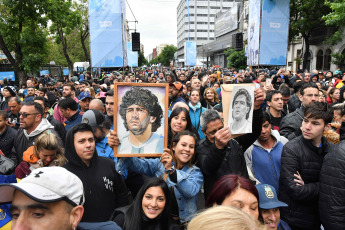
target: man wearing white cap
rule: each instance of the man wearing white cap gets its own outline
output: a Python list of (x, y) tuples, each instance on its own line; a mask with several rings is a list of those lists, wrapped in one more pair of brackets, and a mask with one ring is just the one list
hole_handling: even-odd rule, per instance
[(32, 173), (18, 183), (6, 184), (0, 185), (0, 203), (6, 203), (13, 202), (10, 209), (12, 216), (12, 229), (48, 229), (52, 230), (69, 229), (76, 229), (84, 213), (83, 203), (84, 203), (83, 185), (81, 181), (77, 176), (65, 169), (60, 167), (48, 167), (36, 169)]

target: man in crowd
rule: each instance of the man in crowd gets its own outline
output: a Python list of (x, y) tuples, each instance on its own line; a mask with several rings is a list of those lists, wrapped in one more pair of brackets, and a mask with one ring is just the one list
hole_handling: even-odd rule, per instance
[(83, 93), (85, 89), (88, 85), (89, 84), (85, 81), (81, 81), (79, 87), (80, 94), (82, 91)]
[(283, 104), (283, 108), (282, 112), (286, 115), (295, 111), (296, 109), (293, 103), (292, 104), (290, 100), (291, 96), (290, 89), (289, 87), (281, 87), (280, 91), (282, 95)]
[(228, 174), (237, 174), (242, 176), (248, 178), (248, 174), (243, 152), (259, 137), (261, 131), (262, 119), (262, 111), (259, 107), (264, 99), (264, 95), (261, 89), (255, 89), (255, 96), (252, 129), (252, 133), (249, 133), (230, 140), (231, 134), (228, 127), (224, 127), (223, 120), (218, 112), (214, 110), (207, 110), (201, 115), (200, 122), (202, 130), (206, 137), (197, 144), (196, 151), (199, 155), (197, 164), (201, 170), (204, 176), (204, 190), (205, 200), (206, 200), (216, 181), (222, 176)]
[(180, 101), (186, 103), (186, 102), (180, 95), (181, 92), (183, 87), (181, 82), (174, 82), (169, 84), (169, 110), (173, 110), (172, 109), (174, 105), (174, 104)]
[[(78, 100), (75, 96), (75, 89), (73, 85), (67, 84), (63, 86), (63, 90), (62, 94), (64, 98), (73, 98), (77, 103), (78, 101)], [(66, 118), (64, 117), (59, 109), (59, 107), (57, 104), (54, 109), (53, 115), (55, 119), (62, 123), (64, 123), (66, 120)]]
[(82, 219), (83, 222), (101, 222), (108, 221), (116, 208), (128, 205), (127, 189), (125, 184), (121, 175), (116, 172), (114, 160), (98, 156), (95, 146), (95, 137), (92, 128), (88, 124), (82, 123), (76, 125), (69, 130), (66, 138), (65, 153), (68, 163), (64, 166), (65, 168), (79, 177), (83, 183), (85, 194), (84, 215)]
[(32, 87), (28, 87), (27, 90), (27, 95), (24, 100), (24, 102), (28, 102), (33, 101), (33, 99), (35, 95), (35, 89), (32, 85)]
[(282, 111), (283, 109), (283, 101), (281, 92), (277, 90), (270, 90), (266, 95), (266, 99), (268, 107), (268, 114), (270, 115), (272, 127), (273, 130), (277, 130), (279, 131), (281, 121), (285, 115)]
[(84, 92), (80, 93), (78, 98), (80, 109), (80, 114), (82, 115), (89, 109), (90, 101), (91, 101), (91, 97), (89, 93), (87, 92)]
[(291, 140), (296, 137), (300, 136), (302, 132), (300, 128), (303, 120), (303, 116), (304, 112), (306, 106), (313, 102), (318, 101), (319, 97), (319, 90), (317, 86), (313, 83), (304, 83), (300, 91), (299, 99), (300, 99), (302, 106), (292, 113), (289, 114), (283, 118), (281, 122), (279, 131), (281, 135), (286, 137), (287, 139)]
[(10, 209), (12, 217), (12, 229), (60, 230), (65, 229), (76, 229), (84, 213), (83, 202), (84, 204), (83, 185), (80, 179), (72, 173), (61, 167), (44, 167), (32, 171), (30, 175), (21, 180), (19, 183), (5, 184), (0, 184), (0, 203), (5, 203), (12, 202)]
[(300, 91), (304, 83), (305, 82), (299, 81), (297, 82), (293, 85), (294, 93), (291, 97), (289, 101), (289, 103), (291, 103), (295, 108), (296, 109), (300, 108), (301, 106), (301, 102), (299, 98), (300, 94)]
[(33, 146), (36, 138), (42, 133), (47, 130), (51, 130), (58, 138), (62, 146), (64, 145), (59, 137), (59, 135), (55, 132), (53, 124), (52, 126), (47, 119), (43, 119), (44, 109), (39, 103), (33, 101), (31, 102), (24, 103), (20, 111), (20, 127), (14, 141), (15, 145), (14, 146), (15, 153), (17, 154), (17, 158), (18, 162), (22, 162), (23, 153), (28, 147)]
[[(105, 105), (107, 114), (106, 118), (110, 120), (112, 124), (113, 124), (114, 108), (114, 90), (111, 90), (106, 93)], [(113, 130), (113, 125), (112, 126), (111, 130), (112, 128)]]
[(40, 104), (44, 109), (43, 118), (45, 118), (54, 126), (54, 130), (56, 131), (63, 142), (65, 142), (66, 131), (64, 125), (60, 122), (53, 118), (53, 116), (49, 114), (49, 102), (47, 98), (43, 97), (35, 97), (34, 100), (34, 102), (36, 102)]
[(259, 212), (263, 222), (266, 226), (268, 230), (290, 230), (290, 228), (287, 223), (280, 219), (280, 212), (279, 208), (282, 207), (287, 207), (287, 204), (284, 203), (278, 200), (276, 190), (274, 187), (268, 184), (257, 184), (256, 187), (258, 191), (259, 195), (259, 206), (260, 212)]
[(256, 181), (260, 183), (271, 184), (277, 191), (279, 187), (279, 182), (281, 162), (281, 155), (284, 144), (289, 141), (284, 137), (279, 135), (279, 132), (276, 130), (272, 130), (271, 119), (270, 115), (264, 111), (263, 117), (262, 128), (261, 133), (259, 137), (244, 153), (248, 170), (249, 176), (252, 181)]
[(126, 92), (122, 99), (119, 113), (124, 122), (124, 127), (129, 133), (129, 135), (122, 138), (121, 143), (118, 147), (118, 153), (162, 153), (164, 146), (164, 137), (154, 132), (161, 126), (161, 121), (163, 117), (163, 111), (160, 105), (157, 97), (148, 90), (140, 87), (133, 87), (132, 89)]
[(281, 158), (281, 171), (279, 183), (279, 200), (289, 205), (281, 210), (282, 219), (288, 223), (292, 229), (320, 229), (320, 219), (318, 209), (318, 202), (320, 183), (320, 173), (324, 157), (333, 148), (323, 136), (323, 132), (328, 130), (333, 117), (333, 111), (328, 109), (327, 103), (315, 102), (307, 105), (305, 109), (301, 128), (302, 134), (290, 141), (284, 146)]
[(8, 158), (16, 157), (13, 156), (11, 151), (14, 145), (14, 137), (16, 136), (17, 132), (18, 131), (13, 128), (12, 128), (7, 124), (9, 124), (8, 115), (5, 111), (1, 110), (0, 111), (0, 149), (4, 156)]
[(8, 104), (10, 110), (9, 117), (9, 123), (8, 125), (13, 128), (17, 130), (18, 130), (20, 125), (19, 120), (19, 112), (22, 106), (22, 102), (19, 97), (13, 97), (9, 99)]
[(66, 120), (64, 124), (65, 124), (66, 133), (71, 127), (72, 127), (77, 124), (81, 123), (82, 119), (82, 115), (81, 115), (79, 110), (78, 109), (78, 105), (76, 101), (74, 99), (70, 98), (66, 98), (62, 100), (61, 100), (58, 105), (60, 110), (62, 114)]
[(105, 112), (105, 108), (102, 101), (99, 99), (92, 99), (89, 105), (89, 109), (99, 110), (97, 111), (100, 111), (103, 115)]
[(8, 101), (9, 101), (11, 97), (15, 97), (16, 95), (16, 89), (12, 86), (7, 86), (3, 89), (3, 93), (4, 99), (0, 104), (0, 110), (5, 110), (3, 111), (9, 112), (9, 108)]

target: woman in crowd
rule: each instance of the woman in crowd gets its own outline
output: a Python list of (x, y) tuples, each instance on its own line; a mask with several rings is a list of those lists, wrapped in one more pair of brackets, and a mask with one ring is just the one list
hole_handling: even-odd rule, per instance
[(207, 108), (208, 109), (212, 109), (215, 105), (219, 103), (219, 98), (217, 93), (215, 89), (213, 88), (207, 88), (204, 92), (204, 100), (205, 104), (203, 106)]
[(328, 94), (329, 94), (328, 98), (326, 100), (328, 103), (330, 105), (334, 103), (337, 103), (340, 97), (340, 89), (336, 88), (331, 88)]
[[(203, 183), (203, 176), (199, 168), (194, 165), (196, 157), (195, 154), (195, 146), (197, 142), (197, 137), (193, 132), (187, 131), (183, 131), (174, 136), (171, 150), (165, 148), (161, 158), (150, 159), (136, 158), (121, 158), (117, 164), (117, 170), (120, 172), (124, 170), (129, 169), (135, 172), (146, 175), (150, 177), (158, 177), (163, 178), (171, 189), (173, 198), (171, 212), (175, 220), (183, 224), (189, 221), (197, 211), (197, 203), (198, 195)], [(110, 146), (115, 145), (110, 142), (113, 137), (109, 137), (108, 141)], [(118, 141), (118, 137), (114, 138)]]
[(251, 181), (245, 178), (241, 177), (237, 175), (225, 175), (218, 180), (214, 186), (206, 202), (206, 207), (210, 207), (220, 205), (232, 206), (240, 209), (247, 214), (252, 216), (257, 220), (259, 216), (259, 202), (258, 204), (259, 197), (258, 192), (256, 188)]
[(189, 108), (189, 115), (193, 126), (197, 131), (200, 138), (201, 139), (205, 138), (205, 136), (201, 130), (200, 119), (201, 114), (205, 111), (206, 111), (206, 108), (202, 107), (201, 103), (200, 102), (200, 94), (199, 90), (193, 89), (192, 89), (190, 93), (189, 100), (189, 104), (188, 102)]
[(266, 229), (264, 225), (262, 225), (259, 221), (255, 219), (238, 209), (233, 207), (223, 206), (218, 206), (206, 210), (200, 213), (194, 218), (190, 222), (187, 227), (188, 230), (232, 230), (262, 230)]
[(167, 185), (163, 179), (157, 178), (150, 178), (141, 188), (138, 193), (133, 202), (128, 206), (117, 209), (114, 213), (111, 219), (115, 222), (124, 230), (133, 230), (131, 229), (142, 230), (150, 229), (159, 230), (166, 230), (173, 229), (173, 222), (170, 213), (171, 201), (171, 197), (169, 189)]
[(189, 116), (189, 113), (187, 109), (182, 107), (178, 107), (174, 108), (170, 115), (168, 119), (168, 146), (169, 148), (174, 135), (178, 133), (186, 130), (193, 131), (193, 126), (191, 120)]
[(50, 130), (46, 131), (36, 138), (35, 145), (28, 148), (23, 154), (23, 161), (19, 164), (15, 170), (15, 174), (17, 178), (21, 179), (30, 174), (32, 170), (42, 167), (53, 166), (60, 166), (64, 165), (67, 161), (64, 155), (64, 150), (59, 144), (58, 138)]
[(319, 102), (326, 102), (326, 100), (327, 94), (325, 90), (321, 89), (319, 91)]
[(96, 98), (95, 97), (95, 91), (93, 87), (86, 87), (84, 91), (89, 93), (92, 99)]

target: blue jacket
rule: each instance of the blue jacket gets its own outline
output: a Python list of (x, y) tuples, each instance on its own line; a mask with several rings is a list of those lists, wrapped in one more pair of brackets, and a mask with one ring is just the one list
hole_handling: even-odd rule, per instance
[[(95, 145), (98, 155), (100, 156), (112, 159), (116, 163), (117, 163), (117, 159), (114, 155), (113, 149), (108, 145), (108, 137), (105, 137), (102, 141), (98, 142), (97, 141)], [(124, 177), (122, 178), (126, 179), (128, 175), (128, 171), (126, 170), (122, 173), (119, 173)]]
[(82, 115), (79, 114), (80, 112), (78, 109), (77, 113), (76, 113), (71, 117), (67, 120), (66, 120), (64, 124), (65, 124), (65, 126), (66, 132), (75, 125), (78, 124), (80, 124), (82, 120)]
[(189, 102), (189, 113), (192, 124), (195, 129), (197, 129), (200, 140), (204, 138), (205, 138), (205, 136), (201, 130), (200, 119), (200, 115), (207, 110), (206, 108), (202, 107), (200, 102), (198, 102), (196, 106), (192, 106), (191, 102)]
[[(203, 176), (199, 168), (195, 166), (189, 167), (186, 165), (180, 170), (176, 170), (177, 176), (177, 183), (175, 183), (168, 177), (166, 181), (167, 185), (174, 188), (174, 191), (177, 202), (178, 203), (179, 211), (180, 222), (183, 223), (191, 220), (197, 211), (198, 194), (202, 186), (203, 182)], [(159, 158), (149, 159), (136, 158), (132, 157), (133, 158), (121, 158), (116, 165), (119, 173), (128, 168), (129, 169), (138, 173), (146, 175), (150, 177), (164, 177), (165, 169)]]
[(183, 102), (187, 104), (185, 100), (180, 96), (178, 97), (173, 101), (169, 102), (170, 103), (169, 106), (169, 110), (172, 111), (172, 109), (175, 104), (175, 103), (179, 102)]
[(272, 130), (271, 134), (275, 140), (275, 143), (270, 151), (266, 150), (257, 140), (245, 151), (245, 157), (248, 171), (252, 180), (256, 180), (258, 183), (262, 183), (272, 185), (278, 192), (279, 186), (279, 181), (281, 165), (281, 157), (282, 151), (284, 144), (289, 141), (284, 137), (279, 135), (279, 132), (276, 130)]

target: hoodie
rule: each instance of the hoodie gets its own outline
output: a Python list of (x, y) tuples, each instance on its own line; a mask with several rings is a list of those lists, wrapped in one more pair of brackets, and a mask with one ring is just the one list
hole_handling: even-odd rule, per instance
[(85, 210), (81, 222), (104, 222), (109, 220), (113, 211), (117, 208), (128, 205), (129, 203), (127, 195), (127, 189), (124, 181), (121, 175), (116, 172), (115, 168), (115, 164), (113, 160), (99, 156), (98, 156), (96, 148), (88, 166), (82, 162), (75, 149), (74, 144), (74, 135), (78, 127), (78, 124), (67, 131), (65, 147), (65, 155), (68, 161), (68, 163), (63, 167), (65, 168), (79, 177), (83, 184), (85, 197), (84, 210)]
[(283, 147), (288, 140), (284, 137), (279, 135), (279, 132), (276, 130), (272, 130), (271, 135), (274, 139), (275, 143), (271, 149), (266, 149), (256, 140), (244, 153), (248, 171), (252, 180), (254, 180), (258, 183), (269, 184), (273, 186), (277, 191), (279, 187), (279, 182), (281, 163), (281, 155)]

